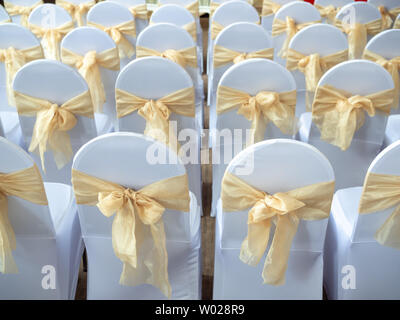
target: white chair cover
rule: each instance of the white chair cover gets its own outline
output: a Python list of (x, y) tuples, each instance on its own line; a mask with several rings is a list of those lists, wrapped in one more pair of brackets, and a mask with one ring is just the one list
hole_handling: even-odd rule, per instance
[[(7, 0), (3, 1), (3, 3), (4, 5), (4, 2), (7, 2), (11, 4), (23, 6), (28, 7), (30, 7), (34, 5), (43, 3), (43, 1), (39, 0)], [(10, 17), (13, 23), (20, 24), (21, 26), (21, 15), (11, 15)]]
[[(136, 6), (146, 4), (146, 1), (144, 0), (108, 0), (106, 1), (110, 1), (118, 3), (128, 8), (129, 9)], [(144, 28), (148, 26), (148, 19), (143, 19), (136, 17), (135, 16), (135, 20), (137, 35), (139, 35)]]
[[(261, 24), (264, 29), (267, 30), (268, 33), (271, 34), (272, 28), (272, 23), (275, 16), (275, 14), (270, 14), (272, 15), (265, 16), (261, 16)], [(299, 1), (297, 0), (273, 0), (272, 2), (279, 4), (282, 6), (294, 1)]]
[[(322, 7), (327, 7), (332, 6), (336, 9), (341, 8), (346, 5), (354, 2), (356, 0), (315, 0), (314, 3), (315, 6), (318, 5)], [(329, 21), (325, 18), (322, 18), (322, 22), (327, 23), (331, 23), (331, 21)]]

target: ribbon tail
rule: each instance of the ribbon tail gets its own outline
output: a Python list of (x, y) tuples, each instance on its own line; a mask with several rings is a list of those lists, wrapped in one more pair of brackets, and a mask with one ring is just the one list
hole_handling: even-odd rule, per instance
[(99, 113), (103, 113), (103, 106), (106, 100), (106, 97), (103, 83), (101, 78), (101, 74), (99, 68), (97, 64), (95, 64), (88, 69), (82, 70), (80, 72), (87, 82), (90, 89), (90, 92), (94, 108), (94, 112)]
[(16, 249), (16, 243), (15, 234), (12, 227), (7, 214), (8, 209), (7, 200), (6, 196), (0, 195), (0, 273), (7, 274), (14, 274), (18, 273), (18, 269), (14, 260), (12, 253), (12, 251)]
[(49, 137), (49, 147), (53, 153), (54, 159), (58, 169), (62, 168), (68, 163), (69, 163), (73, 156), (73, 152), (69, 136), (67, 132), (63, 131), (56, 131)]
[(359, 112), (357, 115), (357, 111), (353, 109), (345, 112), (342, 114), (337, 125), (337, 135), (335, 140), (336, 142), (335, 144), (343, 150), (347, 150), (350, 146), (354, 135), (357, 129), (357, 116), (360, 115), (360, 123), (364, 123), (364, 116), (363, 112)]
[(120, 58), (122, 58), (126, 57), (131, 58), (135, 53), (135, 49), (128, 39), (126, 39), (122, 34), (119, 42), (118, 45), (120, 56)]
[(400, 249), (400, 204), (394, 211), (391, 215), (378, 230), (375, 235), (377, 242), (384, 246), (394, 247), (392, 248)]
[(367, 42), (367, 31), (365, 26), (363, 25), (359, 25), (350, 31), (348, 36), (349, 48), (349, 60), (356, 59), (360, 59), (361, 57)]
[(265, 119), (262, 113), (258, 113), (252, 121), (251, 126), (250, 141), (248, 142), (248, 146), (264, 140), (264, 138), (268, 120)]

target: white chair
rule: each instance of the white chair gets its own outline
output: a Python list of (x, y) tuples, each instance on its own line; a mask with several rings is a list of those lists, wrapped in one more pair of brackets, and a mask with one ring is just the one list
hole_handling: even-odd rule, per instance
[(213, 60), (213, 50), (214, 44), (216, 37), (222, 29), (236, 22), (247, 22), (259, 24), (260, 20), (259, 14), (255, 8), (247, 2), (234, 0), (235, 1), (228, 1), (221, 4), (215, 11), (209, 22), (210, 25), (208, 42), (207, 63), (207, 74), (209, 73), (211, 68), (211, 64)]
[[(18, 71), (13, 82), (13, 90), (29, 96), (46, 100), (59, 106), (73, 98), (89, 90), (85, 81), (79, 73), (74, 69), (60, 62), (52, 60), (37, 60), (27, 64)], [(72, 160), (62, 168), (58, 169), (52, 153), (49, 148), (44, 157), (46, 172), (44, 175), (41, 166), (41, 160), (38, 154), (35, 152), (31, 154), (41, 171), (44, 181), (49, 182), (58, 182), (70, 184), (71, 178), (71, 170)], [(69, 135), (73, 154), (85, 143), (96, 136), (97, 133), (94, 119), (88, 117), (75, 114), (77, 121), (76, 125), (66, 133)], [(30, 145), (34, 126), (36, 122), (36, 115), (30, 116), (20, 114), (19, 116), (22, 132), (27, 146)]]
[(356, 0), (315, 0), (314, 2), (314, 6), (319, 10), (322, 18), (322, 22), (333, 24), (334, 22), (335, 17), (337, 13), (342, 7), (346, 5), (354, 2)]
[[(276, 13), (274, 19), (273, 26), (277, 19), (287, 24), (287, 19), (290, 18), (294, 20), (295, 30), (294, 34), (298, 32), (302, 28), (315, 23), (321, 22), (321, 17), (319, 12), (314, 6), (307, 2), (299, 1), (295, 1), (287, 4), (280, 8)], [(275, 52), (274, 60), (284, 66), (286, 65), (286, 61), (284, 57), (280, 56), (280, 53), (284, 44), (287, 40), (288, 34), (287, 28), (282, 32), (274, 31), (274, 27), (272, 27), (272, 33), (273, 41)]]
[[(212, 203), (211, 209), (213, 217), (215, 215), (218, 201), (220, 197), (221, 183), (223, 175), (227, 166), (233, 157), (246, 146), (249, 131), (251, 127), (251, 122), (242, 115), (238, 114), (238, 107), (216, 115), (215, 131), (211, 132), (213, 160)], [(219, 82), (219, 87), (224, 86), (245, 92), (252, 96), (257, 95), (260, 91), (273, 92), (288, 92), (296, 90), (296, 84), (290, 72), (278, 64), (270, 60), (264, 59), (250, 59), (241, 62), (233, 66), (226, 71)], [(292, 138), (293, 135), (283, 133), (272, 122), (268, 122), (263, 139), (286, 138)], [(214, 106), (214, 112), (216, 112), (216, 106)]]
[(394, 20), (395, 20), (400, 13), (400, 4), (398, 1), (394, 0), (368, 0), (367, 3), (372, 5), (376, 7), (380, 11), (382, 18), (385, 22), (383, 28), (384, 29), (388, 29), (392, 28)]
[[(343, 151), (338, 147), (320, 139), (320, 131), (312, 121), (310, 113), (303, 114), (300, 122), (302, 126), (299, 131), (299, 137), (301, 141), (307, 142), (316, 147), (328, 157), (335, 171), (337, 189), (360, 185), (367, 169), (370, 163), (379, 152), (383, 143), (387, 117), (385, 113), (377, 111), (374, 117), (368, 117), (365, 111), (365, 122), (360, 129), (356, 131), (352, 140), (350, 147)], [(317, 87), (328, 85), (338, 89), (348, 92), (353, 96), (358, 95), (364, 96), (394, 88), (393, 81), (390, 75), (384, 68), (377, 64), (370, 61), (362, 60), (355, 60), (341, 63), (328, 71), (321, 79)]]
[[(55, 183), (44, 183), (48, 205), (39, 205), (15, 196), (8, 196), (8, 216), (16, 237), (16, 249), (12, 253), (18, 269), (18, 274), (0, 274), (0, 299), (74, 299), (77, 285), (80, 263), (83, 252), (83, 244), (74, 196), (71, 187), (63, 184)], [(33, 166), (34, 162), (30, 156), (18, 146), (0, 137), (0, 173), (10, 173), (29, 168)]]
[(4, 7), (1, 4), (0, 7), (0, 24), (7, 23), (11, 22), (11, 19)]
[[(282, 299), (322, 299), (323, 264), (323, 249), (328, 219), (309, 221), (301, 219), (291, 245), (286, 273), (286, 282), (282, 285), (276, 286), (263, 283), (262, 275), (265, 253), (256, 266), (250, 266), (244, 263), (239, 259), (242, 241), (246, 238), (249, 208), (242, 211), (225, 211), (219, 201), (216, 224), (214, 278), (214, 299), (261, 299), (265, 300)], [(226, 170), (225, 175), (232, 174), (256, 189), (271, 195), (280, 192), (286, 192), (313, 184), (334, 182), (334, 173), (328, 160), (316, 149), (309, 145), (291, 140), (278, 139), (257, 143), (244, 150), (233, 159)], [(267, 252), (270, 248), (266, 246)]]
[[(148, 152), (155, 146), (164, 151), (172, 158), (176, 157), (173, 152), (164, 145), (140, 134), (128, 133), (112, 133), (94, 139), (81, 148), (74, 158), (73, 168), (86, 174), (137, 190), (158, 181), (186, 174), (185, 167), (181, 163), (153, 164), (148, 161)], [(82, 232), (88, 256), (88, 270), (87, 299), (166, 299), (162, 292), (151, 285), (145, 284), (133, 287), (120, 285), (119, 281), (122, 269), (122, 263), (115, 255), (112, 244), (111, 233), (113, 218), (108, 218), (103, 215), (96, 206), (79, 204), (78, 209)], [(200, 215), (195, 197), (190, 194), (191, 204), (190, 212), (183, 212), (166, 209), (162, 217), (165, 227), (167, 243), (169, 280), (172, 288), (172, 299), (200, 299), (201, 283)]]
[[(148, 26), (148, 16), (147, 5), (145, 0), (107, 0), (110, 1), (115, 2), (120, 4), (130, 9), (131, 13), (133, 13), (135, 20), (137, 35), (139, 35), (144, 28)], [(145, 18), (144, 14), (144, 10), (146, 7), (147, 17)], [(139, 11), (138, 8), (142, 8)]]
[[(271, 6), (271, 12), (269, 12), (270, 10), (264, 9), (264, 14), (262, 10), (261, 14), (261, 23), (262, 27), (268, 31), (270, 34), (272, 30), (272, 23), (275, 16), (276, 10), (274, 4), (274, 8), (273, 10)], [(297, 0), (273, 0), (268, 2), (274, 2), (279, 11), (280, 8), (288, 3), (295, 1), (299, 1)], [(263, 9), (265, 5), (266, 8), (270, 7), (268, 5), (268, 4), (263, 4)]]
[[(99, 29), (91, 27), (80, 27), (68, 33), (61, 43), (61, 54), (62, 62), (68, 64), (68, 61), (63, 53), (63, 50), (68, 50), (84, 58), (90, 51), (95, 51), (97, 55), (108, 50), (116, 49), (116, 45), (112, 39), (103, 31)], [(96, 127), (98, 136), (99, 135), (110, 132), (116, 125), (115, 94), (115, 84), (119, 71), (119, 58), (117, 55), (118, 63), (118, 70), (106, 68), (102, 67), (101, 63), (97, 63), (99, 67), (101, 76), (101, 80), (103, 84), (106, 100), (102, 106), (102, 113), (95, 112)], [(71, 67), (77, 68), (77, 65), (71, 65)]]
[[(116, 90), (120, 89), (141, 98), (157, 100), (181, 89), (193, 87), (193, 83), (188, 73), (179, 65), (165, 58), (157, 57), (147, 57), (133, 61), (122, 70), (119, 75), (116, 82)], [(178, 143), (187, 151), (184, 162), (188, 173), (190, 190), (195, 194), (198, 203), (201, 209), (202, 198), (201, 193), (200, 141), (198, 122), (195, 118), (184, 116), (172, 112), (168, 120), (176, 122), (177, 130), (174, 134), (178, 139)], [(146, 125), (146, 120), (137, 112), (133, 112), (118, 119), (119, 131), (123, 131), (143, 133)]]
[[(4, 4), (5, 9), (9, 12), (9, 15), (12, 20), (12, 22), (18, 24), (22, 25), (27, 26), (27, 23), (29, 15), (35, 7), (39, 6), (39, 5), (43, 4), (43, 0), (7, 0), (3, 2)], [(19, 14), (19, 12), (23, 12), (23, 15)]]
[[(337, 53), (342, 52), (344, 56), (339, 59), (339, 63), (347, 60), (347, 50), (348, 48), (347, 39), (339, 29), (331, 25), (323, 24), (316, 24), (307, 27), (301, 30), (294, 36), (289, 45), (289, 48), (305, 56), (309, 56), (317, 53), (321, 58), (327, 56)], [(306, 87), (305, 74), (300, 71), (296, 65), (295, 69), (289, 68), (296, 81), (297, 93), (297, 99), (296, 114), (298, 116), (307, 111), (311, 111), (311, 109), (307, 110), (306, 104), (308, 99), (309, 106), (311, 106), (313, 97), (313, 92), (307, 93)]]
[[(329, 299), (351, 300), (378, 299), (400, 299), (398, 268), (400, 257), (398, 249), (380, 244), (374, 237), (377, 231), (394, 211), (394, 207), (368, 214), (360, 214), (358, 209), (363, 192), (363, 186), (338, 190), (335, 194), (332, 204), (332, 208), (327, 233), (324, 252), (324, 282), (327, 295)], [(400, 168), (398, 159), (400, 158), (400, 142), (396, 142), (385, 149), (377, 156), (368, 169), (364, 187), (369, 185), (368, 176), (372, 174), (400, 175)]]
[(86, 19), (87, 13), (90, 9), (92, 7), (96, 4), (96, 0), (55, 0), (55, 4), (64, 8), (70, 15), (74, 21), (76, 26), (78, 27), (85, 26), (86, 24)]
[[(107, 1), (97, 3), (93, 8), (91, 8), (87, 15), (87, 25), (97, 27), (108, 33), (112, 37), (115, 42), (119, 37), (120, 34), (124, 39), (117, 44), (120, 48), (121, 68), (128, 64), (131, 60), (135, 59), (134, 49), (136, 44), (137, 31), (127, 33), (119, 27), (117, 32), (112, 30), (121, 25), (127, 25), (129, 28), (132, 23), (134, 28), (136, 28), (135, 19), (129, 9), (122, 5), (115, 2)], [(121, 46), (125, 40), (128, 42), (133, 49), (132, 53), (125, 52)]]

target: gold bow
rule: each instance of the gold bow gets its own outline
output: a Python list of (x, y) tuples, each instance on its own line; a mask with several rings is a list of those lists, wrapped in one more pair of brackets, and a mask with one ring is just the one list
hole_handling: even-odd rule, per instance
[(179, 150), (177, 139), (169, 129), (169, 118), (172, 112), (174, 113), (188, 117), (195, 117), (195, 95), (193, 87), (188, 87), (169, 94), (157, 100), (141, 98), (120, 89), (116, 89), (116, 101), (117, 117), (121, 118), (130, 114), (136, 111), (146, 120), (146, 126), (144, 132), (144, 134), (153, 138), (166, 144), (172, 149), (178, 152)]
[(348, 50), (341, 51), (322, 57), (317, 53), (312, 54), (307, 56), (293, 49), (289, 48), (287, 52), (287, 57), (286, 64), (288, 70), (298, 70), (303, 73), (305, 77), (306, 87), (307, 92), (306, 95), (306, 105), (307, 111), (311, 111), (311, 102), (319, 81), (323, 74), (328, 70), (334, 66), (342, 62), (347, 60), (348, 54)]
[(97, 206), (102, 214), (107, 217), (115, 216), (112, 226), (112, 241), (115, 255), (123, 262), (123, 268), (120, 280), (121, 285), (135, 286), (145, 283), (155, 286), (167, 297), (171, 298), (171, 288), (168, 278), (168, 256), (166, 248), (166, 238), (162, 216), (167, 209), (190, 212), (190, 202), (187, 175), (178, 176), (156, 182), (136, 191), (132, 189), (88, 175), (72, 168), (72, 183), (76, 199), (78, 204)]
[(106, 99), (106, 97), (99, 67), (102, 67), (111, 70), (118, 71), (120, 68), (120, 62), (118, 50), (117, 48), (112, 48), (99, 53), (95, 51), (89, 51), (83, 56), (82, 56), (63, 47), (61, 52), (62, 58), (62, 62), (78, 69), (79, 73), (83, 76), (87, 83), (90, 90), (90, 93), (93, 104), (94, 112), (101, 113)]
[(392, 207), (397, 206), (391, 215), (377, 231), (374, 238), (382, 245), (400, 249), (400, 176), (374, 173), (368, 172), (364, 184), (359, 207), (359, 214), (365, 214), (372, 213), (384, 210)]
[(36, 165), (33, 165), (32, 167), (14, 172), (10, 173), (0, 173), (0, 272), (4, 274), (19, 273), (11, 252), (16, 249), (16, 240), (14, 231), (8, 216), (8, 196), (15, 196), (33, 203), (41, 205), (47, 205), (47, 200), (41, 176)]
[(24, 27), (28, 27), (28, 18), (31, 12), (38, 6), (44, 3), (40, 0), (31, 6), (25, 6), (19, 5), (6, 1), (4, 1), (4, 5), (6, 10), (10, 16), (20, 15), (21, 17), (21, 23)]
[(95, 27), (106, 32), (114, 41), (118, 47), (120, 59), (126, 57), (131, 58), (135, 53), (135, 48), (125, 36), (129, 36), (136, 37), (136, 29), (134, 19), (114, 26), (108, 27), (102, 25), (94, 22), (88, 21), (87, 25), (90, 26)]
[(180, 65), (184, 68), (188, 66), (193, 68), (197, 68), (197, 51), (196, 46), (180, 50), (168, 49), (163, 52), (160, 52), (156, 50), (144, 47), (138, 46), (136, 47), (137, 54), (137, 58), (152, 56), (157, 56), (166, 58)]
[(273, 285), (282, 285), (285, 281), (285, 276), (291, 245), (301, 219), (306, 220), (321, 220), (329, 217), (331, 202), (334, 191), (334, 182), (322, 182), (295, 189), (287, 192), (270, 195), (263, 191), (258, 190), (231, 173), (226, 172), (223, 179), (221, 195), (223, 210), (228, 212), (239, 211), (251, 208), (248, 214), (248, 234), (241, 247), (240, 258), (244, 263), (254, 266), (258, 264), (268, 246), (270, 231), (273, 222), (276, 226), (275, 233), (266, 258), (262, 275), (265, 283)]
[(282, 58), (286, 58), (288, 47), (289, 49), (289, 44), (291, 40), (297, 32), (304, 28), (313, 24), (321, 22), (322, 21), (314, 21), (298, 24), (296, 22), (292, 17), (287, 16), (285, 21), (276, 18), (273, 20), (272, 31), (272, 36), (277, 36), (283, 33), (286, 33), (286, 38), (278, 55), (278, 56)]
[(185, 8), (192, 14), (194, 18), (198, 18), (199, 16), (199, 5), (198, 1), (193, 1), (192, 3), (188, 4)]
[(217, 115), (238, 107), (238, 114), (242, 115), (251, 122), (251, 129), (250, 145), (263, 140), (267, 124), (271, 122), (281, 130), (284, 134), (294, 134), (296, 130), (295, 105), (296, 107), (296, 90), (282, 93), (262, 91), (255, 96), (251, 96), (247, 93), (236, 89), (219, 85), (217, 92)]
[(38, 149), (41, 160), (41, 166), (45, 172), (44, 159), (44, 154), (47, 149), (47, 144), (52, 151), (58, 170), (69, 162), (73, 155), (70, 139), (68, 132), (75, 127), (77, 120), (75, 115), (83, 116), (93, 118), (93, 107), (89, 91), (84, 92), (62, 104), (61, 106), (43, 99), (33, 97), (14, 91), (17, 109), (20, 116), (36, 116), (36, 121), (33, 129), (31, 142), (28, 150), (32, 152)]
[(4, 63), (5, 67), (6, 77), (6, 89), (8, 100), (8, 104), (11, 106), (15, 106), (15, 100), (13, 95), (12, 84), (15, 75), (18, 70), (27, 63), (31, 61), (43, 58), (43, 53), (40, 45), (33, 47), (19, 50), (12, 47), (5, 49), (0, 49), (0, 61)]
[(392, 26), (393, 22), (400, 13), (400, 7), (394, 8), (390, 10), (386, 9), (383, 5), (379, 5), (378, 8), (382, 17), (382, 30), (390, 29)]
[(227, 64), (233, 63), (235, 64), (248, 59), (257, 58), (263, 58), (272, 60), (273, 58), (274, 48), (267, 48), (252, 52), (243, 53), (229, 49), (219, 45), (214, 45), (213, 64), (216, 69), (217, 68), (223, 66)]
[(261, 16), (263, 17), (275, 14), (282, 6), (282, 5), (273, 1), (269, 0), (264, 0), (262, 5), (262, 9)]
[(89, 1), (84, 3), (76, 4), (73, 3), (65, 0), (56, 0), (56, 5), (58, 5), (64, 8), (70, 15), (73, 19), (73, 21), (77, 23), (78, 27), (84, 26), (84, 22), (83, 18), (84, 16), (89, 10), (92, 7), (96, 4), (95, 1)]
[(394, 89), (386, 90), (365, 96), (353, 95), (343, 90), (338, 89), (328, 85), (324, 85), (317, 88), (312, 108), (312, 119), (321, 132), (321, 139), (339, 147), (343, 151), (349, 147), (356, 131), (362, 127), (365, 121), (365, 112), (371, 117), (375, 116), (376, 112), (380, 112), (389, 115), (393, 101)]
[(334, 5), (322, 6), (318, 4), (314, 4), (315, 8), (318, 9), (319, 13), (320, 13), (321, 17), (325, 18), (328, 22), (333, 23), (335, 20), (337, 14), (341, 9), (341, 7), (334, 8), (336, 7), (332, 6)]
[(139, 5), (130, 7), (129, 9), (132, 14), (136, 20), (137, 19), (148, 20), (148, 15), (147, 6), (145, 3)]
[(360, 59), (361, 57), (367, 42), (367, 35), (374, 35), (378, 34), (381, 30), (382, 26), (382, 22), (381, 18), (376, 20), (372, 21), (365, 24), (357, 23), (353, 24), (343, 23), (339, 20), (335, 20), (335, 25), (345, 33), (346, 33), (348, 37), (349, 53), (349, 59)]
[(62, 38), (69, 32), (74, 29), (74, 24), (72, 20), (58, 27), (54, 28), (44, 28), (40, 26), (33, 24), (29, 24), (30, 29), (37, 37), (42, 38), (41, 43), (44, 53), (46, 59), (51, 59), (60, 61), (60, 52), (59, 48)]

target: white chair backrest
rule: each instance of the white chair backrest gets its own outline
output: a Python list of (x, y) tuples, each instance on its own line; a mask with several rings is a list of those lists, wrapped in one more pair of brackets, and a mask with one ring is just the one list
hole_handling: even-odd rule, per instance
[[(40, 46), (40, 42), (31, 31), (19, 25), (12, 23), (9, 23), (0, 25), (0, 49), (6, 49), (10, 47), (13, 47), (18, 50), (30, 48)], [(5, 66), (4, 62), (0, 62), (0, 111), (16, 111), (15, 107), (9, 106), (8, 101), (6, 89), (6, 77)]]
[[(280, 9), (279, 9), (275, 15), (275, 19), (279, 19), (285, 21), (287, 17), (291, 17), (298, 24), (317, 21), (322, 20), (319, 12), (314, 6), (307, 2), (299, 1), (295, 1), (285, 5)], [(286, 38), (286, 32), (273, 37), (273, 41), (275, 50), (275, 55), (274, 60), (283, 65), (285, 65), (285, 60), (278, 56), (278, 54), (281, 49)]]
[[(55, 233), (48, 205), (38, 205), (14, 196), (8, 196), (8, 216), (16, 236), (42, 237), (44, 236), (53, 237)], [(0, 137), (0, 173), (10, 173), (29, 168), (34, 165), (33, 159), (21, 148), (2, 137)]]
[[(241, 62), (233, 66), (226, 71), (219, 82), (219, 86), (224, 86), (245, 92), (252, 96), (254, 96), (261, 91), (284, 92), (296, 90), (295, 82), (290, 72), (280, 65), (273, 61), (265, 59), (250, 59)], [(251, 122), (241, 115), (237, 114), (237, 109), (222, 113), (217, 116), (217, 129), (220, 133), (224, 129), (229, 129), (233, 132), (234, 129), (240, 129), (245, 130), (251, 128)], [(284, 134), (270, 122), (267, 126), (265, 137), (266, 139), (287, 137), (291, 137)], [(244, 131), (242, 137), (242, 143), (246, 142), (246, 135)], [(219, 144), (219, 141), (215, 141), (215, 144)]]
[[(97, 1), (93, 0), (63, 0), (65, 1), (72, 4), (77, 5), (88, 3), (92, 3)], [(83, 23), (85, 26), (86, 22), (86, 17), (87, 13), (88, 12), (84, 13), (82, 17), (83, 19)], [(57, 5), (57, 0), (55, 2)], [(76, 25), (77, 26), (78, 26), (77, 22)]]
[[(179, 160), (175, 163), (159, 164), (153, 164), (148, 161), (152, 148), (157, 147), (158, 150), (163, 150), (168, 156), (177, 160), (174, 152), (164, 145), (140, 134), (122, 132), (124, 133), (117, 133), (107, 134), (92, 140), (82, 147), (77, 153), (73, 162), (73, 168), (89, 175), (112, 182), (137, 190), (155, 182), (169, 178), (185, 174), (185, 167)], [(96, 206), (78, 205), (78, 209), (83, 236), (111, 236), (111, 227), (113, 218), (106, 218), (99, 210)], [(167, 209), (163, 215), (163, 219), (165, 223), (166, 232), (168, 239), (177, 240), (190, 240), (190, 230), (189, 226), (190, 218), (190, 214)]]
[[(363, 96), (394, 88), (393, 81), (389, 73), (384, 68), (377, 64), (370, 61), (362, 60), (350, 60), (342, 63), (332, 68), (324, 74), (317, 86), (329, 85), (339, 89), (344, 90), (354, 95), (359, 95)], [(360, 129), (355, 132), (353, 140), (360, 140), (381, 145), (383, 141), (386, 124), (387, 120), (387, 116), (378, 112), (374, 117), (365, 116), (365, 123)], [(310, 134), (310, 139), (319, 139), (320, 133), (316, 126), (312, 124)]]
[(238, 22), (243, 22), (258, 23), (260, 19), (258, 13), (254, 7), (245, 1), (233, 0), (235, 1), (228, 1), (221, 4), (215, 11), (214, 15), (212, 16), (212, 20), (220, 24), (225, 27), (226, 27), (233, 23)]
[[(28, 7), (30, 7), (34, 5), (42, 3), (44, 1), (38, 0), (6, 0), (2, 3), (7, 2), (11, 4), (23, 6)], [(13, 23), (20, 24), (21, 24), (21, 15), (14, 15), (10, 17)]]
[(0, 24), (3, 23), (11, 22), (10, 21), (10, 17), (5, 9), (1, 4), (0, 6)]
[(343, 7), (337, 14), (336, 19), (343, 21), (341, 22), (351, 23), (355, 22), (356, 23), (360, 23), (364, 24), (381, 18), (381, 14), (377, 8), (370, 4), (365, 2), (353, 2)]
[(193, 16), (188, 10), (181, 6), (174, 4), (168, 4), (160, 7), (155, 10), (152, 15), (150, 19), (150, 24), (163, 23), (170, 23), (182, 27), (191, 23), (196, 22)]
[(353, 2), (356, 0), (315, 0), (314, 3), (320, 5), (324, 7), (331, 5), (337, 8), (343, 7), (343, 6)]
[[(233, 174), (248, 184), (269, 194), (274, 194), (278, 192), (285, 192), (312, 184), (334, 181), (334, 172), (327, 158), (313, 146), (297, 141), (285, 139), (276, 139), (255, 144), (245, 149), (236, 156), (227, 167), (226, 172)], [(239, 248), (247, 233), (248, 210), (235, 212), (222, 212), (222, 226), (221, 246), (227, 248)], [(309, 222), (301, 220), (291, 250), (299, 250), (322, 251), (327, 219)]]
[[(146, 4), (146, 1), (144, 0), (107, 0), (109, 1), (118, 3), (128, 8), (128, 9), (140, 5)], [(143, 19), (136, 17), (135, 16), (135, 21), (137, 33), (138, 36), (144, 28), (148, 25), (148, 19)]]
[(388, 10), (394, 9), (400, 7), (400, 4), (398, 0), (368, 0), (367, 3), (372, 5), (378, 8), (378, 7), (382, 6)]
[[(273, 14), (266, 16), (262, 16), (261, 23), (262, 26), (270, 33), (272, 29), (272, 23), (275, 16), (275, 14)], [(274, 0), (273, 2), (281, 5), (282, 6), (294, 1), (300, 1), (298, 0)]]

